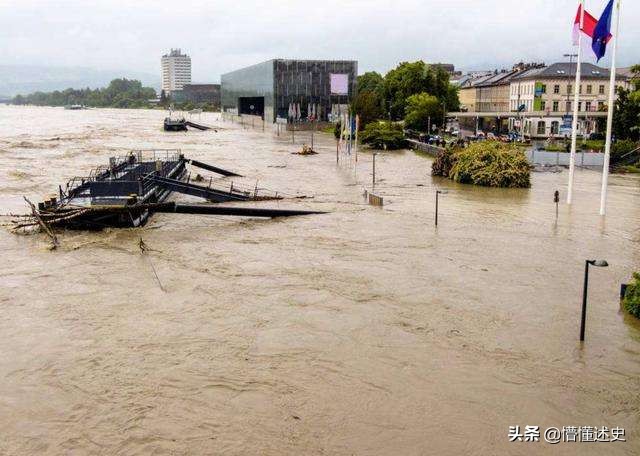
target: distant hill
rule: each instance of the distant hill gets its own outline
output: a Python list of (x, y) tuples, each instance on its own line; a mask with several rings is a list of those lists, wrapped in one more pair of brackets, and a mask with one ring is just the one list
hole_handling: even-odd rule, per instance
[(96, 88), (108, 86), (111, 80), (122, 77), (140, 80), (142, 84), (159, 90), (160, 84), (160, 76), (151, 74), (133, 71), (99, 70), (82, 67), (57, 67), (33, 65), (0, 65), (0, 99), (9, 98), (19, 94), (24, 95), (38, 91), (47, 92), (69, 88), (80, 89), (89, 87)]

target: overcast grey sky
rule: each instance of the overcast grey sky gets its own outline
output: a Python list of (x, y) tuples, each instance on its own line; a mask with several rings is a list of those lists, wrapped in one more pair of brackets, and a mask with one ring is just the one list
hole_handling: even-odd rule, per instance
[[(401, 61), (422, 59), (428, 62), (450, 62), (463, 69), (481, 69), (508, 66), (520, 60), (554, 62), (562, 59), (562, 54), (571, 50), (570, 35), (578, 0), (457, 0), (333, 1), (172, 0), (92, 1), (88, 0), (0, 0), (0, 64), (41, 64), (139, 71), (159, 74), (160, 56), (172, 47), (180, 47), (192, 57), (194, 82), (218, 81), (221, 73), (274, 57), (295, 58), (358, 59), (360, 73), (370, 70), (386, 71)], [(621, 28), (618, 61), (623, 66), (640, 62), (640, 1), (622, 0)], [(587, 9), (598, 18), (607, 0), (587, 0)]]

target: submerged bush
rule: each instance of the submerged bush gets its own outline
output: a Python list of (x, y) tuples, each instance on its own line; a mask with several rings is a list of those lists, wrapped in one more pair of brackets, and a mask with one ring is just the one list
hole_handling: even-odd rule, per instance
[(432, 175), (448, 177), (456, 182), (495, 187), (508, 187), (525, 188), (530, 186), (530, 166), (523, 152), (515, 146), (494, 141), (487, 141), (472, 144), (466, 148), (440, 152), (432, 166)]
[(405, 147), (405, 141), (402, 126), (388, 122), (372, 122), (367, 125), (360, 135), (361, 142), (375, 149), (399, 149)]
[(626, 310), (631, 314), (637, 318), (640, 318), (640, 273), (636, 272), (633, 275), (633, 282), (627, 286), (623, 300), (623, 305)]
[(456, 156), (453, 149), (442, 149), (437, 155), (435, 160), (432, 165), (432, 175), (437, 176), (448, 177), (452, 167), (455, 164)]

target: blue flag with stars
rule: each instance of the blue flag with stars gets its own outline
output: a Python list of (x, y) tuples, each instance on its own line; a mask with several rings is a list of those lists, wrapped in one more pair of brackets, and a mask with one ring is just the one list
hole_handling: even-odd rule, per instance
[(592, 40), (592, 48), (596, 56), (598, 61), (605, 55), (606, 50), (606, 46), (610, 36), (611, 23), (614, 0), (610, 0), (605, 8), (594, 29)]

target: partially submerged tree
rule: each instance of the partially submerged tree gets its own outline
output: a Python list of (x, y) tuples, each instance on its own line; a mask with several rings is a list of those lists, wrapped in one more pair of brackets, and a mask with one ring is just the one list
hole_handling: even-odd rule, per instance
[(502, 143), (495, 141), (485, 141), (472, 144), (467, 148), (448, 149), (440, 153), (432, 165), (432, 175), (447, 177), (457, 182), (492, 187), (508, 187), (525, 188), (530, 186), (530, 167), (527, 159), (523, 152), (515, 145)]

